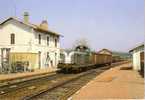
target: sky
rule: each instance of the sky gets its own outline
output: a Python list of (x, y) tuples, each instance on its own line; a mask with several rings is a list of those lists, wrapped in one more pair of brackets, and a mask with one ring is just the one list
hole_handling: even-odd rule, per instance
[(42, 20), (47, 20), (49, 25), (49, 29), (53, 31), (57, 32), (64, 36), (65, 37), (61, 37), (61, 47), (64, 48), (71, 48), (74, 44), (76, 40), (82, 39), (86, 39), (92, 50), (98, 51), (99, 50), (103, 48), (106, 48), (115, 51), (127, 52), (135, 46), (139, 44), (144, 42), (144, 0), (1, 0), (0, 5), (0, 21), (2, 21), (6, 18), (10, 17), (11, 16), (16, 16), (21, 19), (23, 18), (23, 12), (27, 11), (28, 13), (29, 11), (30, 18), (30, 22), (37, 24), (41, 23)]

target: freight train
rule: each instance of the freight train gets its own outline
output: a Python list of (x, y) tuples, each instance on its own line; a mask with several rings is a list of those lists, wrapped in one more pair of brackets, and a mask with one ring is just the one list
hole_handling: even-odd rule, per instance
[(61, 54), (61, 60), (59, 64), (58, 63), (58, 68), (63, 72), (80, 72), (88, 70), (94, 68), (99, 67), (99, 66), (108, 64), (109, 66), (112, 62), (112, 55), (106, 54), (100, 54), (95, 52), (91, 52), (87, 47), (83, 46), (79, 46), (74, 50), (70, 50), (66, 51)]

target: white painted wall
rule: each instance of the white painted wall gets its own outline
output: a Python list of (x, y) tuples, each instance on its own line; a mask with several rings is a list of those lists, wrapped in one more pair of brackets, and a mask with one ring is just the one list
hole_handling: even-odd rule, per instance
[[(33, 44), (34, 36), (34, 32), (33, 34), (32, 28), (27, 27), (22, 24), (19, 23), (13, 20), (12, 20), (8, 22), (3, 25), (0, 30), (1, 30), (0, 37), (0, 46), (3, 47), (9, 47), (11, 48), (11, 52), (28, 52), (30, 51), (31, 53), (31, 44)], [(13, 45), (10, 44), (10, 34), (13, 33), (15, 34), (15, 44)]]
[(140, 70), (141, 66), (140, 65), (140, 52), (137, 52), (133, 54), (133, 69), (136, 70)]
[(140, 59), (141, 61), (140, 57), (140, 53), (144, 51), (142, 50), (134, 50), (133, 53), (133, 69), (136, 70), (140, 70), (141, 68), (141, 66)]
[[(55, 47), (54, 39), (56, 38), (59, 39), (59, 38), (53, 35), (48, 34), (44, 33), (37, 32), (31, 28), (25, 25), (21, 24), (18, 22), (14, 20), (12, 20), (7, 22), (0, 27), (0, 48), (11, 48), (11, 52), (25, 52), (38, 53), (40, 50), (41, 54), (41, 64), (40, 68), (44, 68), (49, 67), (45, 65), (46, 61), (46, 57), (48, 51), (49, 52), (50, 58), (53, 62), (52, 66), (50, 67), (56, 67), (57, 64), (60, 57), (60, 44), (58, 40), (58, 45), (59, 46)], [(15, 44), (13, 45), (10, 44), (10, 34), (13, 33), (15, 34)], [(42, 38), (41, 39), (41, 44), (38, 44), (38, 34), (41, 34)], [(51, 37), (50, 38), (50, 42), (48, 47), (47, 45), (47, 36)], [(35, 68), (39, 68), (38, 63), (37, 63)], [(56, 52), (56, 56), (55, 58), (55, 54)], [(50, 66), (50, 61), (49, 64)]]

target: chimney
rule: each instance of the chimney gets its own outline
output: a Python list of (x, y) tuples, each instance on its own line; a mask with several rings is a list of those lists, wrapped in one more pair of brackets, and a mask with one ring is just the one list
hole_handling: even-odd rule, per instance
[(24, 18), (23, 19), (25, 23), (28, 23), (29, 21), (29, 13), (28, 12), (24, 12), (24, 16), (23, 14)]
[(48, 25), (47, 20), (43, 20), (40, 25), (41, 28), (47, 30), (48, 30)]

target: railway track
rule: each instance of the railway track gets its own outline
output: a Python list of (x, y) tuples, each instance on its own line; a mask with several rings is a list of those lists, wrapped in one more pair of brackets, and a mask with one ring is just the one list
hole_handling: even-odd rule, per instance
[[(53, 99), (57, 100), (58, 98), (56, 97), (59, 97), (59, 99), (63, 99), (67, 98), (72, 94), (75, 92), (81, 87), (86, 84), (90, 80), (98, 75), (102, 72), (108, 69), (109, 66), (105, 66), (96, 69), (90, 70), (89, 71), (77, 74), (56, 74), (45, 77), (32, 80), (18, 83), (9, 85), (7, 85), (7, 87), (0, 88), (0, 99), (3, 100), (18, 100), (22, 99), (26, 100), (33, 99), (39, 99), (41, 98), (46, 99), (47, 96), (47, 99)], [(60, 91), (62, 92), (59, 92)], [(68, 94), (65, 94), (66, 93)]]
[(32, 80), (34, 82), (38, 82), (42, 80), (47, 79), (49, 77), (53, 78), (54, 77), (56, 76), (56, 73), (50, 73), (52, 74), (40, 75), (41, 76), (34, 78), (32, 78), (28, 79), (30, 78), (26, 79), (28, 78), (24, 79), (18, 79), (14, 82), (9, 82), (9, 81), (5, 83), (5, 85), (0, 86), (0, 95), (5, 94), (12, 91), (19, 89), (21, 88), (19, 87), (23, 88), (21, 87), (26, 87), (27, 86), (26, 83), (30, 83), (31, 85)]
[(5, 89), (5, 92), (0, 94), (0, 98), (1, 100), (5, 99), (12, 100), (10, 99), (19, 100), (23, 98), (28, 95), (30, 95), (34, 93), (49, 87), (50, 85), (50, 87), (58, 81), (66, 79), (71, 76), (73, 75), (64, 76), (64, 74), (55, 74), (55, 75), (43, 78), (43, 79), (32, 80), (32, 81), (21, 83), (22, 84), (11, 85)]
[[(95, 69), (94, 69), (90, 71), (88, 71), (79, 75), (75, 77), (65, 81), (61, 83), (59, 83), (51, 88), (46, 88), (48, 89), (43, 90), (31, 95), (24, 98), (22, 99), (27, 100), (66, 100), (72, 95), (76, 92), (83, 86), (89, 82), (91, 80), (101, 73), (108, 69), (109, 68), (111, 67), (109, 66), (104, 66), (106, 67), (102, 67)], [(112, 68), (113, 67), (117, 65), (123, 64), (125, 62), (121, 63), (119, 62), (118, 64), (114, 63), (116, 64), (112, 64)]]
[(70, 79), (65, 81), (61, 83), (59, 83), (55, 86), (51, 88), (46, 89), (35, 94), (28, 96), (22, 99), (27, 100), (41, 100), (39, 99), (44, 100), (66, 100), (68, 98), (77, 91), (83, 86), (87, 83), (92, 79), (96, 77), (98, 75), (106, 70), (106, 69), (107, 68), (103, 69), (92, 70), (82, 74)]
[(61, 85), (70, 81), (71, 80), (73, 80), (78, 77), (90, 72), (83, 72), (85, 73), (73, 74), (56, 74), (52, 76), (45, 77), (41, 79), (28, 81), (28, 82), (19, 83), (14, 85), (11, 85), (6, 88), (7, 87), (1, 88), (1, 90), (0, 99), (2, 100), (6, 99), (7, 100), (12, 100), (12, 99), (16, 100), (25, 99), (29, 99), (29, 97), (32, 97), (37, 94), (40, 93), (40, 94), (44, 92), (42, 91), (50, 90), (50, 89), (52, 90), (57, 87), (61, 86)]

